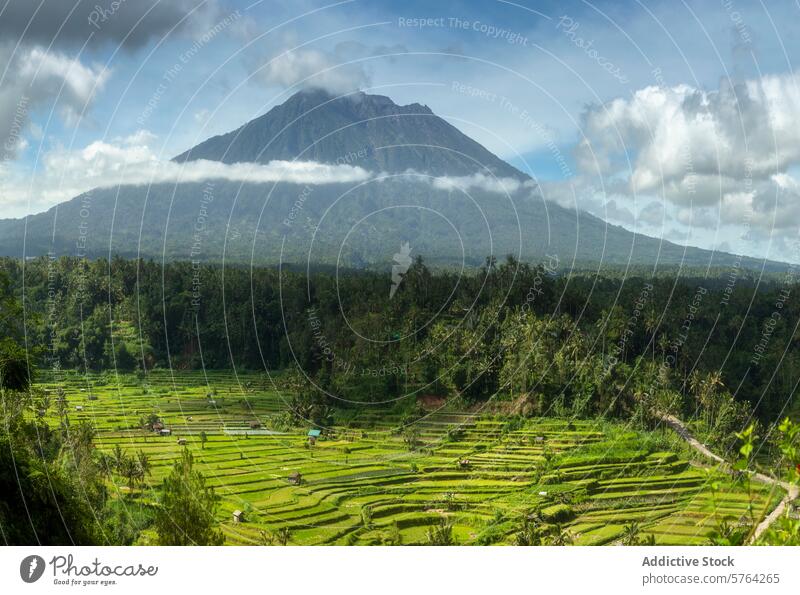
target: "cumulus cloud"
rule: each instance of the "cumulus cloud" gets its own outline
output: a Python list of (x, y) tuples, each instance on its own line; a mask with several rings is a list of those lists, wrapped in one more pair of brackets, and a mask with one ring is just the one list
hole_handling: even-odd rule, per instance
[(270, 60), (258, 70), (258, 76), (264, 83), (285, 88), (295, 87), (324, 89), (334, 94), (348, 93), (369, 86), (369, 78), (361, 63), (347, 64), (332, 54), (315, 49), (299, 49), (285, 52)]
[(724, 223), (745, 224), (761, 232), (767, 231), (796, 236), (800, 215), (800, 182), (790, 174), (782, 173), (771, 176), (769, 180), (757, 183), (752, 191), (729, 192), (723, 196), (720, 209), (720, 218)]
[[(581, 166), (588, 170), (599, 167), (603, 173), (624, 168), (629, 157), (634, 165), (629, 179), (633, 190), (642, 191), (657, 189), (663, 184), (676, 184), (678, 189), (673, 198), (678, 201), (702, 177), (740, 179), (745, 176), (766, 177), (800, 159), (800, 128), (796, 124), (800, 116), (800, 81), (793, 75), (769, 76), (739, 84), (723, 84), (718, 90), (706, 91), (683, 85), (671, 88), (649, 87), (639, 90), (629, 99), (616, 99), (604, 105), (590, 108), (584, 116), (584, 127), (587, 138), (577, 147)], [(592, 152), (601, 157), (595, 163)]]
[(91, 44), (106, 43), (120, 44), (124, 47), (139, 47), (152, 38), (183, 31), (193, 32), (208, 24), (218, 15), (219, 9), (215, 0), (120, 0), (116, 3), (106, 2), (75, 2), (63, 0), (39, 2), (32, 0), (11, 0), (0, 7), (0, 38), (28, 44), (80, 47), (86, 42)]
[(637, 221), (650, 225), (661, 225), (672, 218), (667, 214), (663, 203), (653, 200), (643, 207), (636, 217)]
[(24, 137), (31, 112), (36, 109), (49, 104), (53, 97), (58, 97), (55, 107), (67, 123), (73, 124), (88, 105), (92, 103), (97, 92), (103, 89), (111, 72), (98, 66), (87, 66), (78, 60), (57, 52), (48, 52), (38, 46), (15, 51), (0, 48), (0, 63), (8, 63), (8, 70), (0, 88), (0, 150), (3, 161), (13, 160), (26, 143)]
[[(620, 98), (587, 109), (583, 117), (584, 139), (575, 150), (582, 177), (621, 180), (626, 182), (628, 196), (641, 195), (660, 198), (675, 205), (676, 220), (682, 224), (711, 229), (723, 224), (743, 225), (747, 222), (764, 230), (783, 228), (800, 223), (800, 211), (797, 207), (800, 192), (786, 172), (800, 161), (800, 81), (794, 74), (768, 76), (735, 84), (724, 82), (716, 90), (703, 90), (686, 85), (642, 88), (628, 98)], [(653, 210), (639, 216), (645, 221), (655, 223), (660, 216)]]
[(604, 205), (602, 214), (604, 219), (614, 222), (618, 222), (628, 224), (634, 223), (635, 218), (632, 212), (626, 207), (617, 203), (617, 200), (610, 200)]
[[(695, 227), (713, 229), (719, 226), (721, 220), (718, 212), (707, 207), (693, 207), (689, 206), (678, 209), (675, 218), (678, 222), (689, 227)], [(741, 223), (741, 219), (736, 220), (732, 218), (730, 222)]]
[(38, 108), (50, 108), (49, 103), (57, 97), (56, 111), (69, 126), (75, 124), (80, 114), (91, 106), (96, 92), (102, 90), (110, 74), (109, 70), (85, 62), (74, 53), (110, 44), (128, 51), (143, 46), (148, 40), (168, 35), (200, 36), (217, 26), (222, 12), (217, 0), (120, 0), (116, 2), (87, 2), (11, 0), (0, 4), (0, 74), (0, 115), (0, 164), (14, 160), (27, 143), (25, 137), (30, 121), (30, 114)]

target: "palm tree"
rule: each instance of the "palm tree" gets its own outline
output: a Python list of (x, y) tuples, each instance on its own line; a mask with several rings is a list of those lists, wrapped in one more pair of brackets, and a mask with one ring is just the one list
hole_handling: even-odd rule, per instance
[(123, 464), (126, 457), (124, 453), (119, 444), (117, 444), (114, 449), (111, 456), (112, 460), (113, 467), (117, 472), (121, 474)]
[(536, 546), (541, 545), (541, 532), (536, 519), (529, 516), (525, 516), (519, 530), (515, 536), (515, 543), (519, 546)]
[(411, 427), (406, 429), (403, 433), (403, 440), (409, 450), (416, 450), (420, 444), (420, 434), (419, 430), (415, 427)]
[(279, 545), (285, 546), (289, 543), (290, 539), (290, 531), (287, 527), (283, 527), (279, 529), (276, 535), (277, 541), (281, 544)]
[(428, 528), (426, 535), (428, 544), (438, 546), (447, 546), (454, 545), (455, 541), (453, 537), (452, 525), (447, 518), (442, 517), (439, 523)]
[(105, 453), (99, 453), (97, 460), (98, 464), (97, 465), (98, 471), (100, 475), (106, 478), (110, 476), (113, 469), (114, 469), (115, 463), (112, 455)]
[(651, 361), (655, 361), (655, 351), (657, 340), (658, 316), (654, 308), (651, 306), (646, 311), (644, 319), (644, 324), (646, 332), (650, 335), (651, 355)]
[(118, 470), (119, 474), (127, 479), (127, 485), (132, 492), (141, 472), (136, 462), (133, 458), (125, 456), (124, 457)]
[(573, 544), (574, 540), (574, 537), (570, 531), (559, 524), (553, 526), (551, 535), (548, 544), (555, 546), (564, 546)]
[(137, 454), (137, 463), (140, 473), (140, 479), (143, 484), (146, 477), (151, 475), (151, 466), (148, 455), (143, 452), (144, 451), (139, 450)]
[(666, 358), (667, 351), (670, 347), (670, 339), (666, 333), (662, 333), (658, 338), (658, 345), (661, 351), (662, 358)]
[(630, 546), (637, 545), (639, 544), (640, 527), (638, 522), (634, 521), (625, 525), (622, 538), (622, 544)]

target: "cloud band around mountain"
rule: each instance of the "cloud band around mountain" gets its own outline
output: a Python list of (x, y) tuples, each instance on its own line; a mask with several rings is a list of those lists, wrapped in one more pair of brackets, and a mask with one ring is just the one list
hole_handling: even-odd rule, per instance
[[(223, 180), (245, 184), (275, 184), (282, 183), (306, 185), (340, 184), (351, 185), (371, 182), (382, 183), (397, 176), (348, 164), (334, 164), (311, 161), (288, 161), (274, 160), (267, 163), (241, 163), (227, 164), (219, 161), (203, 160), (180, 162), (160, 160), (151, 145), (156, 138), (151, 132), (141, 130), (127, 137), (94, 142), (84, 148), (75, 150), (55, 149), (44, 155), (41, 169), (35, 177), (33, 186), (14, 176), (0, 176), (0, 189), (9, 207), (37, 212), (93, 189), (163, 184), (198, 183), (213, 180)], [(479, 173), (463, 176), (432, 176), (426, 173), (410, 170), (399, 175), (410, 183), (425, 184), (437, 191), (482, 192), (510, 196), (522, 191), (531, 192), (537, 188), (534, 181)]]

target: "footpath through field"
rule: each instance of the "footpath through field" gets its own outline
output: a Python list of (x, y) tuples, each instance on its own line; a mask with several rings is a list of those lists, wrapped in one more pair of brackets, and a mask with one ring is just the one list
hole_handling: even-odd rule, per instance
[[(760, 472), (748, 471), (756, 481), (781, 488), (787, 493), (775, 508), (758, 525), (748, 541), (748, 544), (755, 543), (770, 526), (776, 520), (783, 514), (789, 503), (800, 496), (800, 490), (796, 485), (770, 477)], [(657, 415), (663, 422), (669, 426), (696, 451), (715, 461), (724, 467), (731, 467), (730, 463), (712, 451), (694, 437), (683, 422), (678, 418), (670, 414), (658, 413)]]

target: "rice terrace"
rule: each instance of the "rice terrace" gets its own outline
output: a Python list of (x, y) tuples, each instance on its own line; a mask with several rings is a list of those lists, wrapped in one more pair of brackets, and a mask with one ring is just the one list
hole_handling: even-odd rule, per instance
[[(446, 544), (526, 544), (525, 527), (534, 520), (547, 526), (545, 543), (585, 545), (653, 543), (667, 545), (709, 543), (724, 519), (735, 522), (773, 508), (783, 495), (755, 481), (748, 488), (683, 446), (668, 430), (644, 433), (624, 424), (594, 420), (514, 417), (478, 411), (460, 412), (438, 405), (412, 423), (413, 438), (403, 432), (408, 420), (361, 411), (344, 426), (325, 428), (317, 438), (308, 436), (313, 427), (284, 426), (285, 401), (264, 374), (161, 371), (142, 377), (113, 374), (68, 375), (59, 382), (39, 385), (54, 396), (61, 386), (72, 422), (89, 421), (97, 428), (96, 449), (112, 459), (116, 448), (130, 455), (144, 453), (149, 461), (148, 474), (132, 481), (116, 473), (111, 478), (117, 496), (134, 509), (153, 504), (152, 486), (158, 485), (184, 447), (190, 450), (198, 467), (222, 499), (217, 515), (227, 544), (367, 545), (429, 544), (442, 524), (453, 527)], [(154, 429), (141, 423), (149, 416), (159, 419)], [(150, 537), (145, 531), (140, 541), (147, 544)]]

